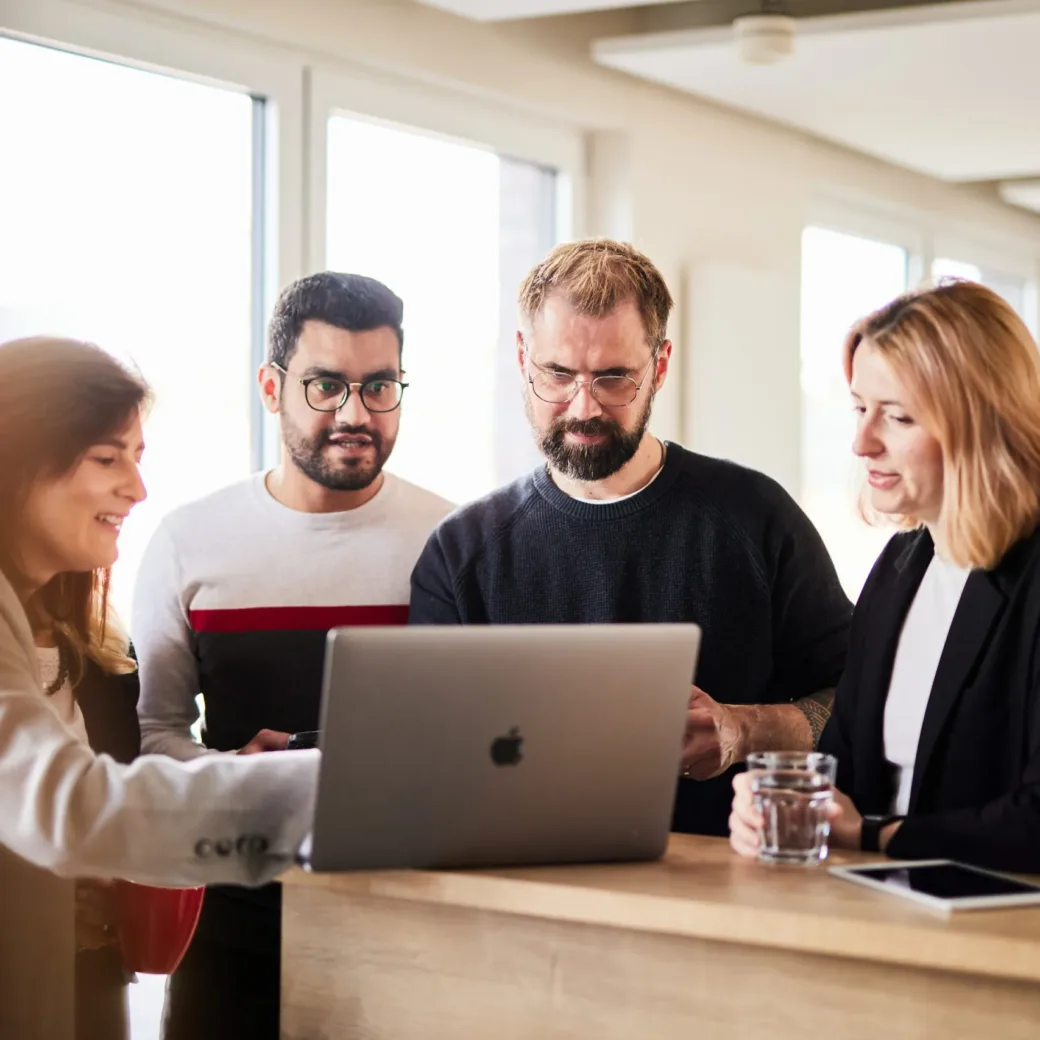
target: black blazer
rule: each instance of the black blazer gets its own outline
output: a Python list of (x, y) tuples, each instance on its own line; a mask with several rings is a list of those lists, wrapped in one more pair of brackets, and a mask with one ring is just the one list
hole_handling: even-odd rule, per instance
[[(1013, 546), (993, 570), (970, 573), (942, 653), (926, 709), (915, 762), (908, 816), (888, 845), (887, 854), (895, 858), (950, 858), (1000, 870), (1040, 873), (1040, 530)], [(847, 664), (837, 690), (833, 715), (821, 738), (820, 749), (838, 757), (838, 785), (864, 814), (888, 813), (895, 790), (894, 772), (883, 755), (883, 717), (897, 645), (906, 614), (935, 551), (930, 534), (922, 530), (895, 535), (876, 562), (854, 611)]]

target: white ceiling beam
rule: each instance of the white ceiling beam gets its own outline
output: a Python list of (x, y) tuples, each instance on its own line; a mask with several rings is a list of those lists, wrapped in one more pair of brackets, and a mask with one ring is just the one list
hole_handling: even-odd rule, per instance
[(1008, 204), (1040, 213), (1040, 178), (1031, 180), (1004, 182), (998, 185), (999, 196)]
[(663, 2), (674, 3), (680, 0), (419, 0), (419, 2), (474, 20), (488, 22), (513, 19), (518, 19), (646, 6)]

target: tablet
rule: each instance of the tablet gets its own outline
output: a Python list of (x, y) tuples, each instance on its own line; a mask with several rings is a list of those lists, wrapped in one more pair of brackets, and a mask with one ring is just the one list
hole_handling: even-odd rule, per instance
[(942, 912), (1040, 904), (1040, 885), (948, 860), (932, 860), (830, 867), (830, 873), (837, 877), (905, 898)]

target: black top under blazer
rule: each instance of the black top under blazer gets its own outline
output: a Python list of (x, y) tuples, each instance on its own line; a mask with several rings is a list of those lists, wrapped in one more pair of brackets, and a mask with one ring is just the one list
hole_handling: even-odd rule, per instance
[[(908, 815), (887, 846), (887, 855), (897, 859), (949, 858), (999, 870), (1040, 873), (1040, 581), (1040, 535), (1040, 530), (1015, 544), (992, 570), (975, 570), (969, 575), (947, 636), (928, 701), (916, 755)], [(864, 814), (887, 814), (896, 789), (894, 768), (884, 758), (883, 719), (895, 656), (904, 620), (935, 551), (930, 534), (924, 529), (895, 535), (876, 562), (854, 611), (847, 664), (837, 691), (833, 714), (821, 737), (820, 749), (838, 758), (838, 785)]]
[(84, 672), (75, 689), (75, 695), (82, 712), (90, 746), (98, 754), (108, 754), (118, 762), (129, 763), (139, 755), (141, 738), (137, 709), (140, 685), (138, 672), (118, 675), (107, 673), (93, 660), (89, 659), (85, 662)]

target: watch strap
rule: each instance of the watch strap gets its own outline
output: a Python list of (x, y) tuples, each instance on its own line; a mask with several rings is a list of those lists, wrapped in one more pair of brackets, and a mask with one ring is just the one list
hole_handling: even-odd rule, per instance
[(862, 817), (861, 838), (861, 850), (868, 852), (880, 852), (880, 834), (882, 829), (889, 824), (904, 819), (902, 815), (890, 814), (884, 815), (866, 815)]

